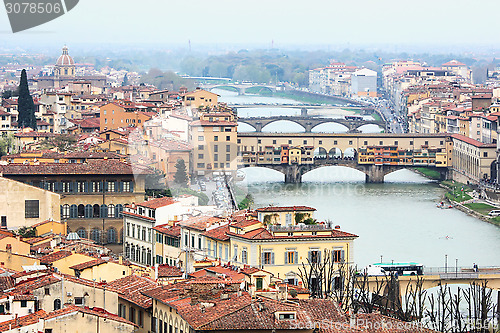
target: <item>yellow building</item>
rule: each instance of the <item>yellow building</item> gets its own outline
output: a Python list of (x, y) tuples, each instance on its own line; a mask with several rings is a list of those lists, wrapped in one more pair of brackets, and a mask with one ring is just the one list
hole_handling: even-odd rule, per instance
[(198, 120), (191, 122), (189, 129), (190, 142), (193, 148), (192, 155), (192, 167), (191, 172), (197, 175), (215, 175), (227, 172), (234, 173), (237, 169), (237, 156), (238, 152), (237, 143), (237, 123), (235, 114), (229, 111), (219, 112), (211, 112), (201, 112)]
[(204, 107), (213, 107), (217, 106), (218, 100), (219, 95), (199, 88), (191, 92), (186, 93), (183, 97), (183, 102), (184, 106), (195, 108)]
[(32, 226), (35, 230), (36, 234), (36, 236), (41, 236), (49, 234), (62, 235), (67, 235), (67, 222), (60, 222), (52, 220), (47, 220), (39, 223)]
[(88, 261), (68, 267), (73, 270), (76, 277), (91, 280), (100, 281), (98, 282), (104, 281), (108, 282), (120, 279), (131, 274), (131, 268), (120, 263), (107, 260), (99, 259), (96, 259)]
[(40, 263), (39, 259), (23, 254), (18, 254), (14, 253), (10, 250), (0, 249), (0, 262), (4, 263), (4, 268), (11, 269), (17, 271), (24, 271), (23, 266), (39, 265)]
[(47, 266), (51, 267), (56, 268), (58, 272), (70, 275), (74, 275), (74, 271), (70, 267), (74, 266), (78, 264), (85, 263), (93, 260), (96, 258), (82, 254), (64, 250), (59, 250), (51, 253), (40, 258), (40, 263)]
[[(16, 230), (21, 227), (30, 227), (40, 222), (45, 221), (50, 219), (60, 221), (60, 195), (48, 190), (10, 179), (2, 177), (0, 177), (0, 186), (1, 190), (0, 197), (1, 227), (5, 229)], [(0, 175), (1, 173), (1, 165), (0, 167)]]
[(180, 245), (180, 240), (181, 228), (179, 225), (175, 225), (173, 222), (171, 223), (157, 226), (153, 227), (154, 236), (155, 242), (154, 244), (155, 248), (153, 253), (156, 254), (155, 263), (160, 264), (167, 264), (171, 266), (175, 265), (178, 260), (179, 260), (181, 252)]
[(261, 224), (257, 229), (257, 223), (248, 228), (238, 229), (230, 225), (228, 234), (231, 242), (231, 263), (238, 265), (249, 265), (253, 267), (259, 267), (271, 273), (277, 278), (282, 279), (291, 284), (297, 285), (299, 281), (299, 268), (304, 264), (308, 267), (310, 262), (321, 262), (324, 254), (327, 249), (333, 263), (352, 263), (353, 257), (353, 242), (358, 236), (342, 231), (338, 227), (328, 224), (306, 225), (276, 225), (265, 227)]
[(30, 255), (30, 249), (31, 245), (28, 243), (21, 240), (19, 236), (15, 237), (14, 235), (2, 234), (0, 234), (0, 248), (1, 250), (10, 251), (13, 253), (17, 254), (26, 255), (26, 256)]

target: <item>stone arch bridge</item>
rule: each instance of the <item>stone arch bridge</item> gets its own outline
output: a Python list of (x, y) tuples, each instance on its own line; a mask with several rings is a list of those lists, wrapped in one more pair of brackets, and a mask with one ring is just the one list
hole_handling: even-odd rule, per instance
[(307, 133), (312, 132), (312, 129), (319, 125), (326, 123), (333, 123), (340, 124), (346, 127), (349, 132), (355, 132), (360, 126), (371, 124), (377, 125), (385, 130), (386, 126), (385, 122), (373, 120), (348, 120), (340, 118), (331, 118), (309, 117), (285, 116), (273, 116), (271, 117), (258, 117), (238, 118), (238, 122), (247, 124), (253, 127), (257, 132), (261, 132), (264, 127), (274, 122), (281, 121), (291, 121), (303, 127)]
[(242, 84), (226, 83), (223, 83), (219, 84), (206, 84), (202, 86), (204, 90), (210, 91), (213, 89), (225, 87), (229, 87), (234, 89), (234, 90), (238, 92), (238, 95), (245, 95), (247, 89), (252, 88), (260, 88), (260, 90), (267, 90), (271, 92), (275, 92), (276, 90), (276, 86), (272, 85), (260, 84), (246, 84), (244, 83)]
[[(448, 134), (397, 134), (375, 133), (285, 133), (239, 132), (238, 137), (238, 151), (240, 160), (239, 167), (262, 167), (279, 171), (285, 175), (285, 183), (300, 183), (304, 174), (315, 169), (328, 166), (342, 166), (352, 168), (365, 173), (367, 183), (383, 183), (385, 175), (402, 169), (423, 166), (438, 171), (443, 179), (448, 178), (452, 160), (452, 152), (453, 148), (451, 138)], [(416, 154), (421, 154), (420, 158), (412, 156), (410, 162), (406, 161), (403, 165), (386, 162), (368, 162), (358, 163), (358, 152), (370, 146), (387, 147), (393, 147)], [(283, 162), (279, 149), (283, 146), (309, 148), (299, 163)], [(435, 161), (422, 163), (422, 154), (429, 148), (438, 151), (441, 159), (440, 164)]]

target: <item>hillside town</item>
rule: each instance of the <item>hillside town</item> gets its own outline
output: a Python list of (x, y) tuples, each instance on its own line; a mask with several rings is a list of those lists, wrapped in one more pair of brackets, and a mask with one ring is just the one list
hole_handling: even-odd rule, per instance
[[(219, 94), (199, 88), (159, 89), (150, 85), (131, 84), (137, 73), (108, 69), (96, 71), (88, 64), (76, 64), (65, 45), (55, 65), (21, 71), (13, 67), (1, 68), (15, 77), (0, 83), (3, 94), (0, 108), (2, 141), (6, 143), (0, 161), (0, 285), (0, 332), (71, 332), (75, 326), (83, 332), (149, 332), (164, 333), (256, 331), (343, 332), (435, 332), (381, 311), (354, 311), (343, 293), (351, 274), (360, 274), (355, 267), (354, 250), (358, 236), (351, 230), (342, 230), (342, 221), (319, 221), (316, 208), (303, 205), (253, 207), (250, 196), (234, 192), (229, 183), (239, 177), (238, 169), (244, 161), (263, 162), (274, 158), (277, 164), (307, 164), (315, 161), (314, 148), (301, 138), (301, 144), (265, 142), (256, 149), (240, 145), (237, 111), (218, 100)], [(424, 140), (419, 156), (412, 155), (411, 164), (451, 166), (457, 181), (489, 185), (494, 192), (497, 176), (497, 155), (500, 88), (495, 87), (496, 71), (487, 85), (473, 85), (470, 68), (455, 60), (435, 69), (416, 62), (402, 61), (384, 65), (382, 73), (383, 87), (413, 133), (450, 135), (436, 138), (445, 148), (438, 151)], [(310, 89), (326, 94), (378, 100), (377, 71), (336, 63), (310, 71)], [(35, 126), (25, 126), (15, 92), (24, 74), (34, 105)], [(368, 143), (347, 161), (362, 164), (377, 164), (374, 154), (387, 155), (390, 146)], [(318, 289), (320, 277), (312, 269), (323, 263), (330, 265), (329, 290)], [(317, 297), (330, 292), (332, 297)]]

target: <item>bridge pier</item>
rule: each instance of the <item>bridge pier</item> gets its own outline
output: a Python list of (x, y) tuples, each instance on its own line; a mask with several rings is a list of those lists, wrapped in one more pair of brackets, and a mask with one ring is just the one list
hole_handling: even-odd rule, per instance
[(241, 96), (245, 95), (246, 91), (246, 89), (244, 88), (238, 88), (238, 95)]
[(298, 165), (292, 164), (285, 168), (284, 171), (285, 179), (285, 183), (292, 183), (294, 184), (298, 183), (302, 183), (302, 174), (300, 169)]
[(383, 165), (371, 165), (365, 173), (366, 174), (365, 178), (365, 182), (368, 183), (384, 183), (384, 177), (387, 172), (385, 172), (384, 167)]

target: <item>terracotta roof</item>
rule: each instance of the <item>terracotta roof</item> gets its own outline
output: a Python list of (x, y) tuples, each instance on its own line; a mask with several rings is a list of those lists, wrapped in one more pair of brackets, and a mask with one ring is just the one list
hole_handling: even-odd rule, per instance
[(167, 224), (162, 224), (164, 225), (161, 225), (153, 227), (153, 229), (163, 234), (164, 234), (175, 237), (180, 237), (181, 229), (182, 228), (178, 225), (171, 226)]
[(54, 262), (62, 259), (72, 255), (72, 252), (63, 250), (55, 252), (54, 252), (40, 258), (40, 263), (43, 264), (50, 264)]
[(311, 207), (305, 206), (294, 206), (284, 207), (286, 206), (280, 207), (269, 206), (267, 207), (257, 208), (256, 211), (259, 212), (277, 212), (296, 211), (316, 211), (316, 209)]
[(40, 310), (36, 312), (35, 313), (9, 320), (0, 323), (0, 332), (12, 331), (14, 329), (35, 324), (35, 323), (39, 322), (40, 319), (45, 318), (46, 314), (46, 312), (42, 310)]
[(476, 147), (489, 147), (496, 146), (496, 144), (486, 144), (481, 142), (465, 136), (460, 134), (453, 134), (452, 136), (453, 138), (467, 143), (472, 145)]
[(135, 204), (138, 206), (154, 209), (155, 209), (173, 204), (177, 202), (174, 198), (170, 197), (161, 197), (163, 198), (158, 198)]
[(165, 264), (158, 266), (158, 276), (159, 278), (166, 277), (182, 277), (183, 273), (180, 268), (174, 266), (170, 266)]
[(120, 297), (143, 308), (148, 308), (152, 306), (152, 298), (145, 296), (142, 292), (154, 289), (159, 287), (159, 285), (149, 278), (136, 276), (137, 275), (129, 275), (129, 276), (119, 279), (113, 281), (109, 283), (109, 286), (113, 287), (119, 291), (119, 297)]
[(101, 259), (94, 259), (96, 260), (91, 260), (87, 262), (82, 263), (69, 267), (70, 269), (77, 270), (82, 270), (103, 264), (108, 262), (108, 261)]
[(218, 240), (225, 241), (229, 240), (229, 236), (225, 233), (229, 231), (229, 223), (225, 225), (221, 226), (208, 230), (204, 232), (203, 233), (204, 236), (209, 238)]
[(324, 235), (299, 235), (287, 236), (289, 235), (278, 236), (274, 235), (265, 228), (260, 228), (247, 232), (243, 234), (238, 234), (231, 232), (226, 233), (230, 236), (237, 237), (246, 239), (257, 240), (268, 240), (291, 239), (308, 239), (331, 238), (354, 238), (358, 237), (357, 235), (339, 230), (336, 229), (331, 231), (331, 233)]
[(178, 224), (182, 227), (203, 231), (207, 229), (210, 226), (221, 221), (221, 218), (208, 216), (200, 216), (196, 217), (193, 217), (183, 221), (179, 222)]
[(48, 132), (44, 132), (32, 131), (30, 132), (19, 132), (14, 134), (15, 137), (52, 137), (56, 136), (56, 134)]
[(126, 175), (134, 175), (138, 173), (152, 173), (152, 170), (146, 168), (128, 164), (115, 159), (101, 159), (95, 160), (91, 159), (84, 163), (41, 163), (38, 165), (25, 165), (21, 163), (12, 163), (0, 166), (0, 173), (7, 175), (32, 175), (49, 174), (53, 175), (68, 174), (72, 174), (107, 175), (113, 174)]
[(55, 311), (51, 312), (44, 317), (42, 317), (46, 320), (48, 320), (73, 313), (78, 313), (78, 312), (91, 315), (97, 316), (101, 318), (105, 318), (107, 320), (111, 320), (124, 323), (133, 326), (137, 327), (137, 325), (115, 314), (110, 313), (103, 309), (95, 307), (93, 308), (85, 307), (81, 307), (73, 305), (66, 305), (66, 307)]

